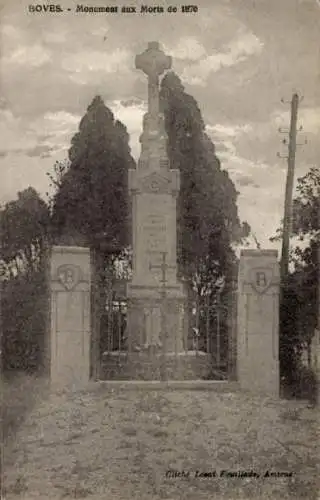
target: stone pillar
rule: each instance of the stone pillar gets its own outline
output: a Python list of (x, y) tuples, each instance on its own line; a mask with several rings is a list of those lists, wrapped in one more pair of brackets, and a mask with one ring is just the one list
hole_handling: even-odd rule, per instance
[(90, 370), (90, 253), (89, 248), (65, 246), (55, 246), (52, 248), (50, 273), (51, 291), (51, 385), (61, 388), (66, 387), (72, 388), (84, 386), (89, 380)]
[(279, 396), (279, 267), (276, 250), (243, 250), (240, 257), (237, 318), (237, 375), (241, 388), (272, 396)]

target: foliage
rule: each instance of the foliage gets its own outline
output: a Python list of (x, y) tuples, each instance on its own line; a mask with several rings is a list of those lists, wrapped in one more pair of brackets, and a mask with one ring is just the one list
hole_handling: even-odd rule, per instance
[(320, 202), (320, 170), (313, 166), (305, 176), (298, 178), (297, 191), (297, 195), (293, 202), (293, 233), (303, 238), (307, 236), (315, 241), (319, 241), (320, 235), (319, 224)]
[(71, 162), (67, 159), (60, 161), (56, 161), (53, 167), (53, 173), (47, 171), (47, 176), (50, 182), (49, 186), (51, 190), (54, 194), (53, 195), (48, 192), (46, 194), (49, 199), (49, 205), (52, 212), (54, 201), (54, 196), (61, 187), (63, 178), (65, 174), (69, 168)]
[(6, 275), (15, 276), (20, 272), (31, 273), (41, 268), (43, 256), (49, 232), (50, 216), (48, 207), (33, 188), (29, 187), (23, 191), (18, 193), (18, 199), (13, 201), (8, 202), (0, 212), (1, 234), (1, 239), (2, 243), (0, 253), (0, 259), (3, 265), (3, 270)]
[(11, 370), (35, 370), (41, 365), (47, 321), (47, 290), (46, 269), (47, 247), (50, 237), (50, 217), (49, 208), (34, 189), (30, 187), (18, 193), (18, 198), (7, 203), (0, 212), (2, 245), (1, 246), (0, 255), (3, 278), (1, 298), (2, 328), (4, 334), (1, 340), (1, 354), (3, 358), (3, 369), (7, 372)]
[[(281, 370), (284, 376), (290, 380), (296, 375), (299, 366), (301, 352), (311, 341), (316, 325), (319, 320), (317, 306), (319, 299), (319, 264), (320, 236), (319, 225), (320, 203), (320, 172), (314, 166), (306, 175), (298, 179), (297, 188), (297, 194), (293, 201), (293, 215), (292, 236), (298, 237), (300, 243), (291, 251), (291, 259), (293, 270), (283, 291), (283, 296), (280, 313), (280, 352)], [(283, 230), (278, 229), (278, 237)]]
[(81, 235), (92, 249), (100, 251), (101, 249), (118, 252), (124, 248), (128, 242), (128, 194), (127, 181), (129, 168), (134, 168), (134, 162), (131, 156), (128, 142), (129, 138), (126, 130), (123, 124), (115, 119), (111, 111), (106, 106), (98, 95), (93, 99), (79, 125), (79, 130), (72, 139), (69, 154), (70, 163), (67, 168), (63, 169), (62, 175), (56, 182), (57, 189), (53, 202), (53, 222), (56, 239), (64, 233), (75, 233)]
[(47, 282), (45, 278), (45, 269), (35, 271), (30, 275), (26, 275), (21, 273), (3, 283), (3, 289), (1, 297), (2, 325), (4, 334), (2, 338), (1, 347), (3, 363), (3, 368), (6, 373), (14, 371), (21, 371), (34, 372), (45, 367), (45, 344), (48, 316), (48, 297)]
[[(316, 167), (311, 167), (307, 174), (297, 179), (296, 195), (293, 200), (292, 211), (292, 236), (298, 237), (299, 241), (312, 240), (316, 242), (319, 241), (320, 234), (319, 227), (320, 199), (320, 170)], [(280, 241), (282, 237), (283, 225), (283, 221), (281, 221), (281, 227), (276, 230), (276, 235), (270, 238), (270, 241)], [(300, 247), (298, 247), (297, 257), (303, 257)], [(291, 256), (291, 260), (294, 260), (294, 255), (292, 252)], [(304, 260), (300, 258), (299, 261)]]

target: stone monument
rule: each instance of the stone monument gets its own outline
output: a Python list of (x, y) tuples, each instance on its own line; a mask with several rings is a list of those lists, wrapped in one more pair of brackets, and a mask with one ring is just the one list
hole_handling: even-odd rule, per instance
[(279, 266), (276, 250), (243, 250), (240, 257), (238, 291), (237, 346), (237, 375), (241, 388), (255, 391), (266, 395), (279, 396), (279, 281)]
[[(147, 351), (150, 347), (160, 350), (165, 338), (167, 353), (180, 352), (184, 350), (184, 312), (186, 296), (183, 285), (177, 280), (176, 233), (176, 203), (179, 190), (179, 171), (170, 169), (167, 153), (167, 140), (164, 124), (164, 118), (159, 109), (159, 76), (171, 67), (171, 57), (166, 56), (157, 42), (150, 42), (145, 52), (135, 58), (136, 68), (141, 70), (148, 76), (148, 109), (143, 120), (143, 131), (140, 138), (141, 153), (136, 170), (129, 170), (129, 189), (132, 201), (133, 227), (133, 275), (127, 289), (127, 296), (129, 304), (128, 313), (128, 329), (129, 351)], [(163, 287), (165, 287), (166, 303), (164, 312), (162, 308)], [(166, 332), (162, 332), (163, 326), (163, 313), (165, 314)], [(165, 273), (165, 282), (162, 280)]]
[(71, 388), (80, 387), (89, 382), (90, 369), (90, 252), (87, 247), (55, 246), (52, 248), (50, 273), (51, 293), (51, 337), (50, 353), (51, 361), (51, 385), (61, 388), (67, 387)]

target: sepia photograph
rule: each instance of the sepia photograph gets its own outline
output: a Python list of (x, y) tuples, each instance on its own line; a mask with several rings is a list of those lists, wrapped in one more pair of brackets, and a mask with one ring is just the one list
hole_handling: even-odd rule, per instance
[(91, 500), (317, 500), (320, 494), (318, 438), (320, 379), (320, 0), (201, 0), (193, 4), (164, 0), (157, 2), (107, 0), (57, 1), (0, 0), (0, 470), (0, 500), (56, 500), (81, 498)]

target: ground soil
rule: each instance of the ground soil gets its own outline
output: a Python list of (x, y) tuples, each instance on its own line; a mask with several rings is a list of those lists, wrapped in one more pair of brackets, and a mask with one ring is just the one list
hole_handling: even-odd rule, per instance
[[(308, 408), (307, 403), (252, 396), (244, 392), (193, 390), (166, 390), (109, 388), (106, 384), (92, 383), (86, 391), (76, 392), (48, 393), (46, 384), (38, 382), (37, 396), (24, 418), (6, 442), (4, 453), (3, 499), (49, 499), (86, 498), (90, 500), (147, 500), (280, 499), (317, 499), (317, 463), (318, 459), (317, 438), (317, 409)], [(255, 473), (260, 477), (227, 477), (230, 472)], [(285, 473), (285, 477), (267, 477), (266, 472)]]

